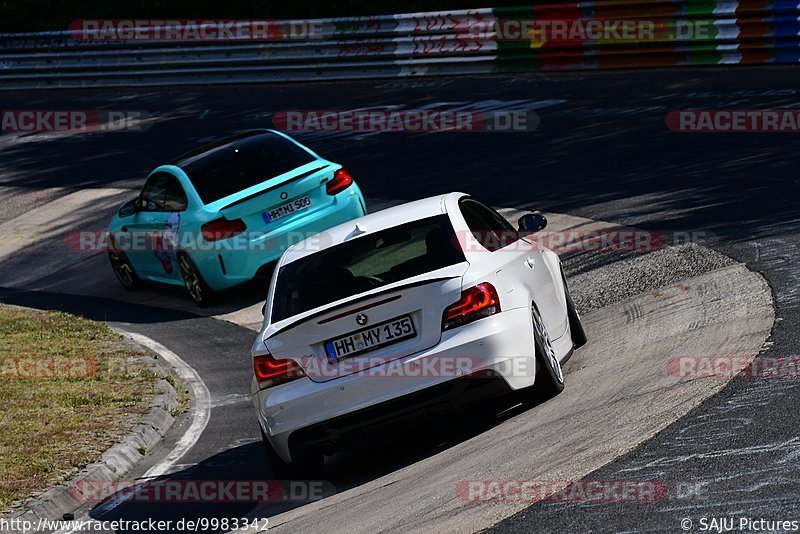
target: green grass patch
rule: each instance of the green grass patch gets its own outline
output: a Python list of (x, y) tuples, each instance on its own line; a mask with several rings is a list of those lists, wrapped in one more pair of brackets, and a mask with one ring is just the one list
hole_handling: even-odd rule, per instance
[(161, 377), (170, 384), (176, 392), (177, 396), (177, 405), (169, 411), (172, 417), (176, 417), (188, 410), (189, 402), (189, 395), (183, 382), (171, 375)]
[(101, 454), (124, 437), (149, 409), (149, 396), (153, 394), (156, 375), (147, 369), (142, 357), (104, 324), (64, 313), (31, 311), (0, 304), (0, 457), (0, 510), (6, 509), (11, 503), (69, 479), (81, 468), (99, 459)]

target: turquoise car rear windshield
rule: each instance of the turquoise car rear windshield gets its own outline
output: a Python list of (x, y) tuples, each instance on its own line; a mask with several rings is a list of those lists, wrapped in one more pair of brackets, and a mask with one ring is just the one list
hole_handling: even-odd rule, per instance
[(309, 163), (316, 160), (310, 153), (283, 137), (270, 132), (266, 132), (239, 140), (214, 148), (183, 161), (179, 164), (186, 173), (204, 204), (209, 204)]
[(277, 278), (271, 317), (273, 323), (347, 297), (352, 296), (428, 272), (466, 261), (464, 255), (457, 241), (449, 219), (445, 214), (411, 222), (351, 240), (309, 255), (281, 267)]

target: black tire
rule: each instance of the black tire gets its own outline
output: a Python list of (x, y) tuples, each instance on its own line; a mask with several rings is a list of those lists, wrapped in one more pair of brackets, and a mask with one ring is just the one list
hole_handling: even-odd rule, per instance
[(200, 307), (206, 307), (214, 303), (218, 295), (207, 284), (191, 259), (186, 253), (180, 252), (178, 255), (178, 262), (185, 288), (196, 305)]
[(563, 371), (553, 348), (546, 328), (536, 307), (533, 304), (531, 308), (537, 368), (536, 378), (533, 388), (535, 399), (544, 401), (554, 397), (563, 391), (564, 387)]
[(263, 442), (268, 460), (272, 469), (273, 474), (277, 480), (317, 480), (323, 478), (325, 469), (324, 456), (322, 453), (308, 453), (303, 457), (295, 459), (293, 462), (286, 462), (281, 459), (268, 440), (262, 428), (261, 429), (262, 442)]
[(109, 258), (112, 268), (116, 277), (122, 286), (126, 289), (132, 291), (140, 289), (142, 284), (127, 256), (123, 251), (119, 251), (113, 248), (109, 248), (108, 253)]
[(574, 349), (580, 348), (588, 342), (588, 338), (583, 325), (579, 314), (576, 309), (569, 290), (564, 273), (562, 272), (562, 277), (566, 298), (569, 325)]

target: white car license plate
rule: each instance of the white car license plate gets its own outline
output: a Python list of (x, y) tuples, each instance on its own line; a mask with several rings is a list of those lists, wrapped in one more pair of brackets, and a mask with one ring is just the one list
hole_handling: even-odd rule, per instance
[(265, 222), (269, 223), (286, 216), (305, 209), (311, 206), (311, 200), (310, 196), (304, 196), (282, 205), (262, 214)]
[(410, 316), (402, 316), (339, 338), (332, 339), (324, 343), (325, 352), (330, 362), (334, 362), (343, 358), (353, 356), (395, 343), (415, 336), (416, 332)]

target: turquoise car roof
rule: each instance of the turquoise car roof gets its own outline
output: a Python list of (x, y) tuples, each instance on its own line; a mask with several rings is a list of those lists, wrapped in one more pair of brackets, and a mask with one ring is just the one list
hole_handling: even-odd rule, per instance
[(261, 129), (237, 133), (225, 138), (220, 139), (193, 149), (182, 154), (166, 164), (183, 168), (185, 166), (197, 161), (208, 155), (217, 149), (229, 146), (235, 142), (269, 132), (269, 130)]

